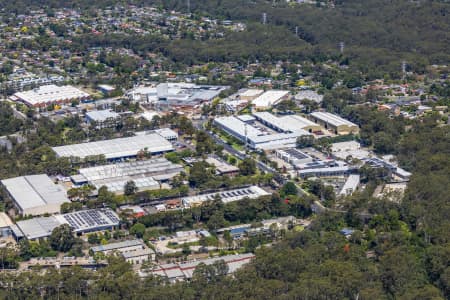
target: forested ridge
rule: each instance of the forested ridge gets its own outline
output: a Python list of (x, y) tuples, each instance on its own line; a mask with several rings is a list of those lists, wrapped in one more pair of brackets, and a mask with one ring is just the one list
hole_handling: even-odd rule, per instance
[[(228, 32), (223, 39), (214, 39), (202, 41), (194, 41), (187, 38), (172, 41), (160, 39), (154, 36), (113, 36), (106, 34), (102, 37), (85, 36), (79, 42), (79, 47), (120, 45), (130, 47), (139, 52), (148, 51), (159, 51), (174, 61), (189, 64), (211, 61), (234, 61), (288, 59), (295, 61), (322, 61), (332, 58), (339, 58), (339, 43), (343, 42), (345, 46), (344, 54), (347, 59), (350, 68), (363, 73), (370, 79), (383, 77), (384, 73), (399, 74), (401, 62), (405, 60), (411, 70), (420, 73), (430, 64), (447, 63), (450, 59), (450, 4), (440, 1), (371, 0), (367, 1), (336, 1), (335, 7), (317, 7), (313, 5), (289, 5), (281, 1), (264, 1), (222, 0), (214, 1), (200, 0), (191, 2), (191, 11), (199, 15), (210, 16), (214, 18), (242, 21), (248, 25), (246, 32)], [(93, 2), (81, 0), (68, 2), (44, 0), (39, 2), (39, 7), (67, 7), (82, 8), (87, 11), (92, 8), (104, 8), (108, 6), (124, 4), (151, 5), (186, 12), (186, 1), (176, 0), (163, 1), (155, 0), (146, 1), (142, 0), (128, 1), (105, 0)], [(37, 6), (34, 1), (22, 0), (13, 2), (1, 0), (4, 13), (21, 14)], [(267, 13), (267, 25), (263, 26), (261, 22), (263, 12)], [(298, 37), (294, 34), (297, 26)]]

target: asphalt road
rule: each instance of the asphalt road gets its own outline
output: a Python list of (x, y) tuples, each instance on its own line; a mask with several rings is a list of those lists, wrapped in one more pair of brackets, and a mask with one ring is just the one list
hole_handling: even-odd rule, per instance
[[(217, 135), (210, 131), (205, 130), (204, 125), (207, 121), (206, 119), (199, 122), (195, 122), (194, 125), (198, 130), (202, 130), (206, 132), (216, 143), (223, 146), (225, 150), (233, 155), (239, 159), (242, 160), (246, 158), (253, 158), (249, 155), (235, 149), (224, 141)], [(262, 162), (257, 160), (255, 160), (258, 168), (262, 171), (273, 174), (275, 178), (281, 180), (280, 184), (287, 183), (283, 176), (274, 169)]]

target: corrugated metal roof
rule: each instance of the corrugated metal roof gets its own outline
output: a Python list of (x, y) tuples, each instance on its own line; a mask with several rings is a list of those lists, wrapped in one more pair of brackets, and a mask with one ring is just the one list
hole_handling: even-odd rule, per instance
[(94, 111), (91, 111), (86, 113), (86, 117), (90, 119), (91, 120), (98, 122), (103, 122), (108, 119), (115, 119), (119, 117), (119, 114), (113, 111), (109, 110), (98, 110)]
[(144, 246), (144, 243), (140, 240), (135, 239), (133, 240), (128, 240), (120, 242), (112, 243), (109, 244), (92, 247), (91, 249), (95, 254), (95, 252), (99, 252), (117, 250), (123, 248), (137, 246)]
[(54, 184), (52, 180), (45, 174), (41, 174), (39, 175), (32, 175), (6, 179), (1, 181), (20, 208), (25, 209), (48, 205), (49, 204), (61, 204), (69, 201), (64, 190), (61, 186)]
[(19, 221), (17, 223), (17, 227), (23, 232), (24, 236), (28, 239), (34, 239), (43, 238), (49, 236), (55, 228), (61, 225), (57, 218), (53, 217), (42, 217)]
[(326, 112), (312, 112), (314, 113), (309, 114), (315, 118), (316, 118), (334, 126), (340, 126), (344, 125), (358, 127), (357, 125), (347, 120), (342, 118), (339, 116)]
[(93, 142), (62, 146), (52, 148), (59, 157), (77, 157), (84, 158), (88, 156), (99, 155), (105, 155), (106, 159), (111, 159), (137, 155), (139, 151), (146, 149), (151, 153), (165, 152), (174, 150), (172, 144), (156, 133), (151, 133), (151, 134), (129, 137)]

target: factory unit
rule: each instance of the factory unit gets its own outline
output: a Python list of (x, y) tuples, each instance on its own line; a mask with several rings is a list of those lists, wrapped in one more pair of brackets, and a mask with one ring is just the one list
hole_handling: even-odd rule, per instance
[(295, 167), (293, 168), (299, 169), (304, 165), (313, 162), (313, 158), (307, 154), (297, 149), (293, 148), (289, 149), (284, 149), (276, 150), (275, 155), (279, 158), (288, 163)]
[(127, 262), (133, 265), (138, 265), (144, 263), (148, 261), (154, 261), (156, 256), (155, 251), (149, 248), (143, 248), (145, 249), (141, 249), (131, 252), (123, 253), (122, 255)]
[(206, 102), (210, 102), (218, 96), (223, 91), (224, 91), (230, 88), (227, 86), (197, 85), (196, 84), (180, 82), (181, 83), (161, 83), (155, 86), (145, 87), (138, 87), (128, 92), (127, 95), (131, 100), (144, 102), (164, 106), (192, 107)]
[(147, 160), (126, 162), (79, 169), (79, 174), (71, 176), (71, 181), (77, 186), (89, 183), (98, 188), (105, 186), (111, 191), (120, 194), (124, 192), (124, 185), (129, 181), (134, 181), (139, 191), (153, 189), (158, 189), (160, 186), (160, 181), (166, 181), (177, 175), (184, 170), (183, 166), (171, 162), (164, 158), (155, 158)]
[(261, 188), (257, 186), (249, 186), (251, 187), (230, 190), (226, 191), (218, 191), (220, 192), (185, 197), (181, 199), (184, 206), (187, 207), (193, 207), (201, 205), (207, 201), (211, 201), (219, 197), (223, 203), (228, 203), (230, 202), (242, 200), (246, 198), (253, 199), (263, 196), (270, 195), (270, 194)]
[(67, 104), (73, 101), (80, 101), (87, 100), (91, 97), (89, 94), (74, 87), (69, 85), (63, 86), (58, 86), (53, 84), (51, 85), (46, 85), (27, 91), (22, 92), (18, 92), (11, 96), (11, 100), (16, 101), (22, 102), (27, 105), (33, 107), (38, 107), (42, 108), (48, 106), (52, 104)]
[(321, 177), (340, 176), (344, 176), (349, 174), (353, 171), (350, 167), (346, 166), (335, 166), (333, 167), (317, 168), (307, 169), (303, 169), (298, 171), (298, 176), (302, 178), (315, 177)]
[(360, 175), (356, 174), (350, 174), (342, 188), (339, 194), (339, 195), (343, 196), (350, 195), (357, 190), (358, 187), (360, 183)]
[(215, 170), (218, 175), (223, 175), (234, 176), (238, 174), (239, 172), (239, 168), (235, 166), (229, 164), (225, 162), (214, 157), (209, 156), (205, 161), (209, 164), (214, 166)]
[(272, 133), (261, 128), (252, 123), (251, 119), (246, 122), (242, 121), (242, 116), (239, 118), (232, 116), (227, 117), (221, 117), (214, 119), (214, 125), (229, 134), (246, 144), (253, 149), (269, 150), (292, 147), (295, 147), (297, 138), (306, 135), (310, 135), (310, 133), (304, 130), (300, 129), (293, 132), (280, 132)]
[(106, 96), (110, 96), (116, 89), (115, 87), (107, 84), (101, 84), (97, 86), (97, 89), (101, 92)]
[(16, 239), (26, 238), (29, 240), (35, 240), (49, 237), (54, 229), (64, 224), (68, 224), (72, 228), (74, 233), (80, 234), (105, 230), (110, 230), (115, 228), (119, 225), (120, 220), (117, 214), (109, 208), (104, 209), (95, 209), (79, 211), (65, 214), (49, 216), (50, 217), (41, 217), (25, 220), (18, 221), (15, 225), (11, 227), (13, 234)]
[(314, 112), (309, 115), (312, 120), (316, 123), (320, 124), (322, 126), (326, 129), (332, 131), (336, 134), (342, 135), (349, 134), (357, 134), (359, 131), (359, 126), (351, 122), (336, 115), (326, 112)]
[(155, 260), (155, 251), (147, 247), (142, 240), (134, 239), (136, 240), (128, 240), (99, 246), (91, 247), (90, 251), (94, 254), (101, 253), (105, 255), (117, 254), (123, 256), (127, 262), (134, 265), (143, 263), (150, 260), (153, 261)]
[(45, 174), (40, 174), (38, 175), (32, 175), (24, 176), (2, 180), (1, 183), (5, 188), (16, 207), (20, 215), (31, 215), (36, 216), (38, 215), (60, 213), (61, 204), (70, 202), (66, 195), (65, 190), (60, 186), (56, 184)]
[(385, 168), (389, 171), (390, 175), (395, 175), (399, 180), (400, 181), (409, 181), (410, 178), (412, 174), (409, 172), (399, 167), (392, 163), (382, 159), (375, 157), (365, 159), (364, 160), (367, 164), (374, 168)]
[(133, 157), (136, 157), (139, 152), (145, 150), (153, 154), (160, 154), (174, 150), (173, 145), (163, 137), (156, 133), (150, 133), (137, 136), (112, 139), (108, 140), (70, 145), (54, 147), (51, 147), (58, 157), (78, 157), (83, 159), (89, 156), (97, 156), (104, 155), (106, 159), (110, 160)]
[(269, 90), (254, 99), (251, 104), (257, 110), (266, 110), (279, 103), (284, 100), (287, 100), (289, 97), (289, 91), (283, 90)]
[(58, 76), (54, 75), (45, 77), (39, 77), (33, 74), (31, 75), (22, 75), (19, 77), (13, 75), (17, 74), (12, 74), (8, 76), (9, 80), (4, 82), (3, 85), (10, 87), (16, 90), (22, 90), (27, 87), (45, 85), (60, 83), (64, 82), (65, 78), (62, 76)]
[(268, 112), (256, 112), (252, 114), (258, 121), (271, 128), (279, 132), (296, 132), (300, 131), (315, 132), (321, 132), (321, 127), (315, 123), (303, 117), (296, 115), (291, 115), (280, 117), (278, 117)]
[(310, 90), (302, 90), (295, 95), (295, 100), (301, 101), (305, 100), (309, 100), (313, 101), (317, 103), (321, 103), (323, 100), (323, 95), (321, 95), (314, 91)]
[(109, 128), (117, 126), (120, 120), (120, 115), (117, 113), (113, 111), (108, 109), (109, 110), (98, 110), (87, 112), (85, 117), (86, 119), (86, 123), (91, 124), (95, 124), (96, 129), (105, 128)]
[[(210, 265), (218, 261), (223, 260), (228, 267), (228, 274), (233, 273), (240, 268), (251, 261), (255, 256), (254, 254), (250, 253), (245, 254), (229, 255), (218, 257), (196, 260), (191, 262), (177, 263), (173, 263), (157, 265), (150, 273), (151, 275), (156, 276), (160, 276), (166, 278), (171, 282), (183, 281), (191, 279), (195, 270), (198, 265), (202, 263), (206, 265)], [(147, 274), (142, 274), (143, 277)]]
[(105, 255), (108, 255), (116, 251), (118, 251), (123, 253), (127, 252), (134, 251), (144, 248), (145, 244), (142, 240), (134, 239), (136, 240), (128, 240), (120, 242), (112, 243), (109, 244), (92, 247), (90, 249), (94, 254), (99, 253), (101, 253)]
[(253, 100), (265, 92), (261, 89), (246, 89), (238, 92), (238, 95), (237, 95), (240, 100), (248, 101), (252, 101)]
[(366, 159), (372, 156), (372, 155), (367, 149), (363, 149), (359, 143), (355, 141), (345, 141), (347, 142), (343, 142), (333, 143), (331, 146), (332, 154), (333, 156), (342, 160), (345, 160), (350, 157), (362, 160), (362, 159)]
[[(169, 128), (159, 128), (161, 129), (157, 129), (153, 130), (153, 132), (161, 136), (167, 140), (170, 141), (174, 141), (178, 140), (178, 133), (173, 130)], [(139, 135), (139, 133), (136, 134)]]
[(79, 170), (80, 177), (75, 178), (75, 180), (83, 180), (75, 183), (80, 183), (95, 182), (95, 181), (127, 176), (143, 175), (155, 177), (159, 180), (165, 180), (169, 179), (185, 169), (181, 165), (173, 163), (162, 157), (160, 158), (154, 158), (147, 160), (124, 162), (87, 168), (83, 168)]

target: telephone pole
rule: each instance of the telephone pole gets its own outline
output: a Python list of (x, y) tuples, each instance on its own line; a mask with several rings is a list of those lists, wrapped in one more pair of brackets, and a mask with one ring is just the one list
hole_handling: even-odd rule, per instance
[(340, 53), (343, 54), (345, 47), (345, 43), (344, 42), (340, 42), (339, 45)]

